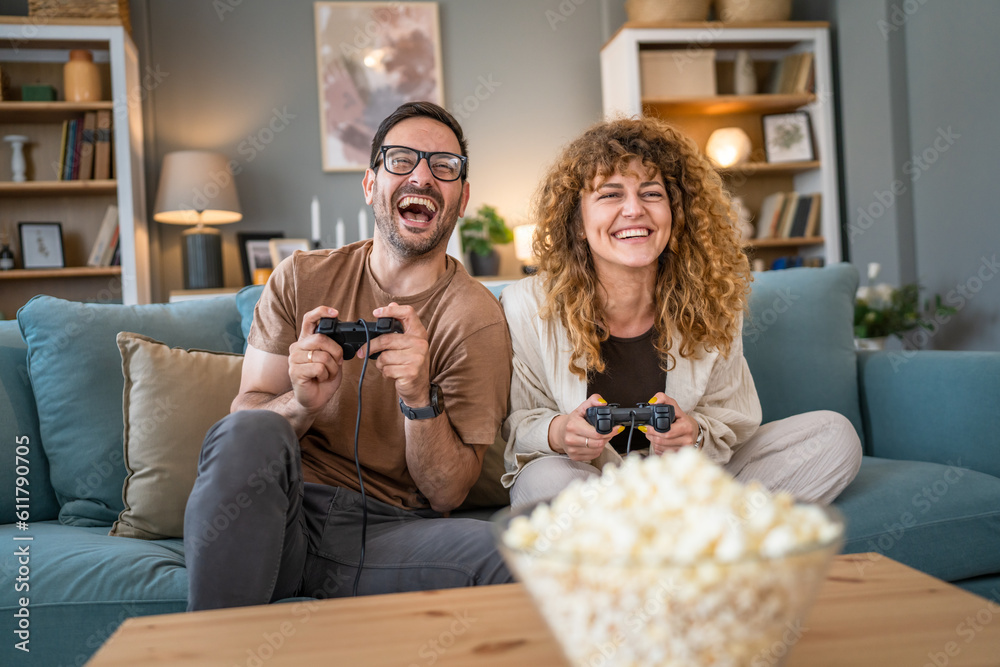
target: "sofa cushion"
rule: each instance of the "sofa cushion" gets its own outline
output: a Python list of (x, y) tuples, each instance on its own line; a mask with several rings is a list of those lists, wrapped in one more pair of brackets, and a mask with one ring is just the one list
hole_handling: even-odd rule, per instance
[[(5, 544), (30, 544), (30, 565), (30, 655), (14, 648), (15, 639), (12, 634), (0, 646), (0, 665), (82, 665), (125, 619), (136, 616), (184, 612), (187, 600), (187, 575), (184, 563), (182, 540), (125, 540), (108, 536), (106, 527), (68, 526), (53, 522), (32, 523), (29, 533), (18, 532), (12, 525), (0, 526), (0, 540)], [(18, 597), (26, 595), (5, 584), (0, 591), (0, 614), (8, 620), (19, 607)], [(0, 573), (16, 571), (18, 563), (13, 547), (0, 552)], [(32, 542), (15, 543), (11, 540), (15, 534), (33, 536)]]
[(874, 552), (891, 558), (947, 581), (952, 581), (1000, 573), (1000, 478), (971, 470), (931, 463), (864, 457), (860, 472), (835, 503), (848, 519), (845, 553)]
[(128, 474), (122, 491), (124, 507), (109, 534), (116, 536), (148, 539), (183, 538), (183, 523), (186, 504), (197, 476), (198, 462), (204, 436), (212, 425), (230, 412), (230, 405), (239, 390), (243, 356), (236, 354), (171, 348), (151, 338), (124, 331), (117, 336), (125, 382), (124, 397), (124, 458)]
[(51, 482), (60, 504), (59, 520), (66, 524), (110, 526), (123, 508), (121, 491), (126, 474), (123, 458), (123, 383), (120, 354), (114, 337), (121, 331), (134, 331), (175, 346), (231, 352), (242, 352), (243, 342), (234, 297), (137, 306), (80, 303), (39, 295), (18, 311), (19, 328), (28, 346), (28, 370), (37, 408), (42, 446), (49, 461)]
[(252, 285), (244, 288), (237, 293), (236, 300), (237, 308), (240, 314), (241, 322), (241, 331), (245, 340), (248, 340), (249, 334), (253, 320), (255, 307), (264, 288), (264, 285)]
[(750, 297), (750, 314), (744, 321), (744, 353), (752, 374), (762, 406), (764, 423), (812, 410), (827, 409), (841, 413), (851, 421), (859, 435), (863, 438), (859, 402), (856, 361), (853, 338), (853, 309), (858, 280), (857, 269), (848, 263), (822, 268), (802, 268), (756, 273)]
[[(27, 346), (23, 341), (16, 321), (0, 321), (0, 458), (0, 483), (5, 492), (0, 493), (0, 514), (6, 522), (16, 520), (17, 505), (29, 499), (28, 521), (53, 520), (58, 515), (59, 505), (49, 479), (49, 465), (42, 448), (36, 409), (27, 369)], [(17, 477), (24, 477), (29, 484), (19, 492), (15, 490)]]
[(883, 458), (919, 460), (966, 467), (1000, 477), (1000, 411), (996, 408), (1000, 393), (1000, 354), (992, 352), (926, 350), (922, 351), (884, 351), (858, 353), (858, 366), (861, 383), (861, 402), (869, 443), (876, 450), (867, 452)]

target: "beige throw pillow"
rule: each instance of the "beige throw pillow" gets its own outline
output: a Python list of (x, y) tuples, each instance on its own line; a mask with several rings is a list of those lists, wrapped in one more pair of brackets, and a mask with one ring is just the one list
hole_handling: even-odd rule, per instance
[(128, 472), (123, 489), (124, 508), (109, 535), (147, 539), (182, 538), (185, 507), (196, 477), (200, 451), (206, 432), (217, 421), (229, 413), (231, 403), (239, 390), (243, 355), (169, 347), (153, 339), (135, 333), (121, 332), (116, 339), (121, 353), (124, 378), (124, 460)]

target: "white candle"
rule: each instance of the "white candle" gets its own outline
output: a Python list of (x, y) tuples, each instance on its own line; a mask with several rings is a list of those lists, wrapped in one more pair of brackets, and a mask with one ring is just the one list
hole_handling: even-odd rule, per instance
[(320, 209), (318, 197), (313, 196), (311, 204), (311, 239), (317, 243), (321, 240), (320, 219)]
[(342, 218), (338, 218), (336, 222), (335, 230), (336, 248), (344, 247), (345, 243), (345, 226), (344, 222)]
[(370, 237), (369, 236), (367, 226), (367, 218), (366, 211), (363, 207), (359, 212), (358, 220), (359, 240), (364, 240)]

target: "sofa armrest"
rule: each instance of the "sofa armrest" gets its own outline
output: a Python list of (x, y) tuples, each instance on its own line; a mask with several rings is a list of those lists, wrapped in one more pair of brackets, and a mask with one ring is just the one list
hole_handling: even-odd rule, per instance
[(884, 458), (924, 461), (964, 467), (1000, 477), (1000, 352), (910, 351), (880, 351), (858, 353), (858, 376), (867, 454)]

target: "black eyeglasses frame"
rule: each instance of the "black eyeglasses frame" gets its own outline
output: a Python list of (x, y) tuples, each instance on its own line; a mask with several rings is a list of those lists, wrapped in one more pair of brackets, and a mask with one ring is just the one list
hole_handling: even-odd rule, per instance
[[(438, 180), (444, 182), (453, 182), (460, 179), (464, 179), (466, 173), (468, 157), (446, 151), (420, 151), (407, 146), (399, 145), (384, 145), (380, 147), (380, 159), (376, 159), (375, 163), (370, 166), (373, 171), (377, 171), (379, 164), (386, 165), (386, 154), (387, 150), (395, 148), (401, 148), (409, 150), (413, 152), (417, 155), (417, 159), (414, 163), (413, 168), (404, 173), (400, 173), (394, 172), (386, 166), (387, 172), (394, 175), (407, 175), (413, 172), (417, 167), (421, 159), (426, 160), (429, 168), (433, 176)], [(461, 161), (461, 165), (458, 175), (453, 179), (442, 179), (436, 174), (431, 166), (430, 157), (440, 154), (457, 158)]]

